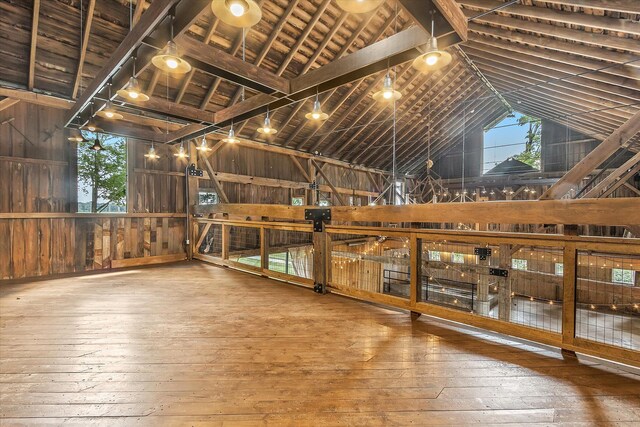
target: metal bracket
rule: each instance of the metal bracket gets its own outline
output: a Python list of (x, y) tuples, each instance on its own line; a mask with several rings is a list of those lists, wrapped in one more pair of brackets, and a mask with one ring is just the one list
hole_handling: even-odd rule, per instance
[(479, 256), (480, 261), (481, 260), (485, 260), (488, 258), (487, 257), (491, 256), (492, 252), (491, 248), (476, 247), (475, 249), (474, 247), (474, 254)]
[(494, 268), (490, 268), (489, 270), (489, 274), (495, 276), (504, 277), (508, 277), (508, 270), (504, 269)]
[(189, 165), (187, 169), (189, 177), (190, 176), (199, 177), (203, 177), (203, 170), (195, 168), (197, 167), (193, 163)]
[(313, 221), (314, 228), (314, 232), (323, 232), (323, 226), (325, 221), (331, 221), (331, 209), (305, 209), (305, 219), (308, 220)]

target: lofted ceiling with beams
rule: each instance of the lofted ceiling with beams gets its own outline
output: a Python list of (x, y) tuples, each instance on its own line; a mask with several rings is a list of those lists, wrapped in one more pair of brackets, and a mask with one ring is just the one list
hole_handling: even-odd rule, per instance
[[(320, 94), (323, 107), (331, 116), (320, 125), (307, 121), (304, 115), (311, 110), (313, 99), (299, 101), (273, 111), (272, 122), (280, 131), (266, 140), (257, 131), (262, 115), (236, 125), (236, 132), (242, 137), (309, 152), (315, 152), (354, 163), (386, 169), (391, 167), (394, 135), (399, 172), (420, 172), (429, 157), (436, 160), (461, 144), (465, 129), (495, 122), (510, 110), (505, 100), (517, 111), (558, 122), (602, 140), (640, 109), (640, 2), (629, 0), (575, 0), (539, 1), (523, 0), (503, 8), (507, 0), (457, 0), (469, 21), (469, 41), (449, 49), (454, 57), (451, 66), (429, 75), (420, 74), (407, 62), (394, 68), (396, 87), (405, 96), (396, 103), (394, 134), (394, 109), (374, 102), (372, 94), (382, 86), (383, 71)], [(0, 0), (0, 29), (3, 59), (0, 63), (0, 85), (42, 92), (74, 100), (85, 90), (128, 33), (130, 19), (136, 22), (153, 1), (145, 0), (82, 0), (82, 19), (80, 0)], [(246, 31), (244, 47), (242, 31), (217, 20), (209, 7), (204, 7), (179, 43), (212, 46), (284, 78), (295, 78), (415, 25), (413, 21), (393, 0), (388, 0), (373, 13), (358, 15), (345, 13), (331, 0), (262, 0), (262, 21)], [(148, 94), (206, 116), (259, 94), (197, 68), (183, 76), (169, 76), (148, 66), (139, 76)], [(174, 131), (190, 122), (173, 118), (168, 126), (161, 112), (149, 113), (128, 105), (118, 105), (127, 120), (160, 136), (167, 129)], [(492, 91), (491, 86), (502, 95), (503, 100)]]

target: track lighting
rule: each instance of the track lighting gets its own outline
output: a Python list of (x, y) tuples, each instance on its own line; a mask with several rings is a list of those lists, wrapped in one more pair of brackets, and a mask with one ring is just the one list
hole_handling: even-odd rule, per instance
[(232, 124), (230, 129), (229, 130), (227, 137), (222, 140), (223, 142), (228, 143), (237, 143), (241, 141), (239, 139), (235, 137), (235, 133), (234, 131), (233, 124)]
[(253, 0), (213, 0), (211, 4), (211, 8), (215, 16), (225, 23), (232, 26), (242, 28), (247, 28), (257, 24), (262, 19), (262, 13), (259, 5)]
[(90, 148), (95, 151), (101, 151), (104, 149), (101, 144), (98, 138), (96, 138), (93, 145)]
[(399, 100), (402, 96), (402, 94), (394, 89), (393, 84), (389, 71), (384, 78), (383, 86), (382, 90), (376, 92), (373, 96), (374, 100), (381, 102), (389, 102)]
[(366, 13), (372, 11), (384, 3), (384, 0), (336, 0), (337, 5), (346, 12), (359, 14), (360, 13)]
[(104, 118), (112, 120), (119, 120), (123, 119), (123, 116), (114, 109), (112, 104), (111, 101), (107, 101), (105, 108), (100, 111), (96, 114), (101, 117)]
[(327, 120), (329, 116), (328, 114), (322, 111), (320, 102), (318, 94), (316, 94), (316, 98), (314, 102), (313, 110), (305, 115), (305, 116), (308, 120), (321, 121)]
[(174, 153), (174, 157), (175, 156), (181, 159), (185, 159), (189, 158), (189, 156), (186, 151), (184, 147), (183, 143), (181, 143), (180, 147), (177, 153)]
[(146, 158), (153, 160), (159, 159), (160, 157), (157, 153), (154, 146), (153, 141), (151, 145), (152, 146), (148, 149), (150, 150), (143, 156)]
[(205, 152), (213, 150), (208, 146), (207, 142), (206, 137), (207, 136), (203, 135), (200, 145), (199, 145), (195, 148), (199, 151)]
[(414, 68), (423, 73), (429, 73), (440, 69), (448, 65), (451, 61), (452, 57), (448, 52), (438, 49), (437, 39), (434, 34), (434, 26), (433, 11), (432, 13), (432, 29), (430, 38), (427, 45), (426, 52), (415, 59), (412, 65)]
[(266, 116), (264, 120), (263, 126), (257, 129), (257, 133), (258, 132), (264, 135), (272, 135), (278, 132), (277, 131), (277, 130), (271, 126), (270, 118), (269, 114), (269, 110), (267, 110)]

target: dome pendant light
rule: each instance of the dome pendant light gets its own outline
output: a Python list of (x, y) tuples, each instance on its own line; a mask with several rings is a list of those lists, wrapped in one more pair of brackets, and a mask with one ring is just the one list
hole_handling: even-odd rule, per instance
[(389, 71), (384, 78), (383, 86), (382, 90), (376, 92), (373, 96), (374, 100), (381, 102), (389, 102), (398, 100), (403, 96), (400, 92), (394, 89), (392, 80)]
[(260, 134), (267, 135), (272, 135), (277, 133), (277, 130), (272, 127), (270, 121), (269, 110), (267, 110), (266, 116), (262, 127), (258, 128), (257, 130)]
[(186, 151), (182, 142), (179, 149), (179, 151), (173, 155), (181, 159), (188, 159), (189, 157), (189, 156)]
[(415, 59), (412, 65), (414, 68), (423, 73), (429, 73), (440, 69), (448, 65), (452, 61), (452, 57), (448, 52), (438, 49), (437, 39), (434, 35), (434, 26), (433, 11), (432, 13), (432, 27), (431, 36), (427, 45), (426, 52)]
[(67, 139), (68, 141), (77, 143), (88, 142), (88, 140), (83, 136), (81, 131), (77, 129), (70, 129), (68, 138)]
[(91, 116), (88, 121), (85, 125), (80, 128), (82, 129), (91, 132), (96, 133), (103, 132), (103, 129), (98, 126), (93, 116), (94, 116), (93, 109), (93, 101), (91, 104)]
[(95, 151), (100, 151), (104, 150), (104, 149), (100, 142), (98, 138), (96, 136), (94, 143), (90, 148)]
[(336, 0), (337, 5), (346, 12), (358, 14), (362, 13), (366, 13), (372, 11), (384, 3), (384, 0)]
[(256, 25), (262, 19), (262, 13), (260, 7), (255, 0), (213, 0), (211, 4), (211, 8), (215, 16), (226, 24), (240, 28), (247, 28)]
[(314, 102), (313, 110), (305, 115), (306, 119), (311, 120), (318, 121), (322, 121), (327, 120), (329, 116), (328, 114), (323, 112), (321, 108), (321, 105), (318, 94), (316, 94), (316, 98)]
[(222, 140), (223, 142), (228, 143), (237, 143), (241, 141), (239, 139), (235, 137), (235, 133), (233, 128), (233, 124), (232, 124), (227, 137)]
[(208, 146), (207, 142), (206, 137), (207, 136), (203, 135), (201, 142), (202, 143), (195, 148), (199, 151), (205, 152), (212, 151), (212, 149)]
[(157, 153), (154, 146), (154, 143), (152, 142), (151, 146), (149, 149), (148, 153), (145, 154), (144, 157), (149, 159), (154, 160), (159, 159), (160, 157)]
[(149, 95), (144, 94), (138, 81), (135, 75), (135, 63), (136, 59), (134, 56), (133, 61), (133, 74), (130, 78), (127, 84), (124, 88), (117, 91), (117, 95), (126, 99), (133, 101), (144, 102), (149, 100)]
[(184, 74), (190, 71), (192, 67), (188, 62), (180, 57), (177, 46), (173, 39), (173, 22), (175, 17), (171, 15), (171, 37), (163, 49), (158, 52), (152, 59), (152, 64), (159, 69), (168, 73)]
[(108, 87), (108, 99), (104, 108), (96, 114), (101, 117), (112, 120), (120, 120), (124, 117), (114, 109), (112, 104), (110, 100), (111, 100), (111, 87), (112, 83), (109, 80)]

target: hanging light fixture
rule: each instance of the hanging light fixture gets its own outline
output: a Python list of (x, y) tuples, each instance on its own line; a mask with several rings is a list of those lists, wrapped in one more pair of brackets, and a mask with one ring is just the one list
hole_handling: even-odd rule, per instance
[(68, 141), (78, 143), (87, 142), (87, 141), (79, 130), (75, 129), (71, 129), (68, 137)]
[(110, 100), (112, 96), (111, 93), (111, 88), (112, 84), (109, 80), (108, 87), (108, 99), (104, 108), (97, 113), (98, 116), (108, 119), (113, 120), (120, 120), (124, 117), (114, 109), (112, 104)]
[(160, 157), (157, 153), (154, 146), (154, 145), (153, 141), (149, 149), (149, 151), (143, 156), (146, 158), (153, 160), (159, 159)]
[(151, 59), (154, 66), (161, 70), (169, 73), (184, 74), (190, 71), (192, 67), (188, 62), (180, 57), (177, 46), (174, 41), (173, 28), (173, 23), (175, 18), (172, 14), (171, 19), (171, 37), (163, 49), (157, 52), (157, 54)]
[(310, 120), (319, 121), (323, 121), (328, 119), (329, 115), (322, 111), (321, 104), (319, 99), (319, 95), (317, 92), (315, 102), (314, 100), (313, 110), (305, 115), (306, 119)]
[(253, 0), (213, 0), (211, 4), (211, 8), (215, 16), (225, 23), (232, 26), (242, 28), (247, 28), (257, 24), (262, 19), (262, 13), (259, 5)]
[(90, 148), (95, 151), (101, 151), (104, 149), (100, 142), (98, 138), (96, 136), (94, 143)]
[(81, 127), (81, 129), (96, 133), (99, 132), (103, 132), (103, 129), (99, 127), (95, 121), (93, 109), (93, 101), (91, 104), (91, 115), (88, 121), (85, 125)]
[(197, 146), (196, 149), (203, 152), (211, 151), (212, 149), (208, 146), (207, 142), (206, 137), (207, 136), (203, 135), (200, 145)]
[(179, 152), (174, 153), (174, 157), (175, 156), (181, 159), (185, 159), (189, 158), (189, 156), (184, 147), (184, 145), (182, 142), (178, 151)]
[(234, 133), (233, 122), (229, 131), (227, 137), (222, 140), (223, 142), (228, 143), (237, 143), (241, 141), (239, 139), (235, 137), (235, 131)]
[(124, 88), (117, 91), (117, 95), (121, 97), (125, 98), (131, 101), (135, 101), (144, 102), (149, 100), (149, 96), (143, 93), (143, 92), (137, 78), (135, 76), (135, 67), (136, 59), (137, 58), (133, 57), (133, 74), (130, 78), (127, 84)]
[(372, 11), (384, 3), (384, 0), (336, 0), (337, 5), (346, 12), (359, 14), (360, 13), (366, 13)]
[(381, 102), (389, 102), (398, 100), (403, 96), (400, 92), (394, 89), (393, 82), (391, 76), (389, 72), (386, 73), (383, 84), (383, 88), (379, 91), (375, 92), (373, 96), (374, 100)]
[(432, 27), (431, 36), (429, 39), (425, 53), (416, 58), (412, 64), (414, 68), (423, 73), (429, 73), (440, 69), (448, 65), (452, 61), (452, 56), (446, 51), (438, 49), (437, 39), (435, 36), (433, 12), (432, 10)]
[(264, 135), (272, 135), (278, 132), (277, 131), (277, 130), (271, 126), (270, 118), (269, 114), (269, 110), (267, 109), (266, 117), (265, 117), (264, 121), (263, 126), (257, 129), (258, 132)]

